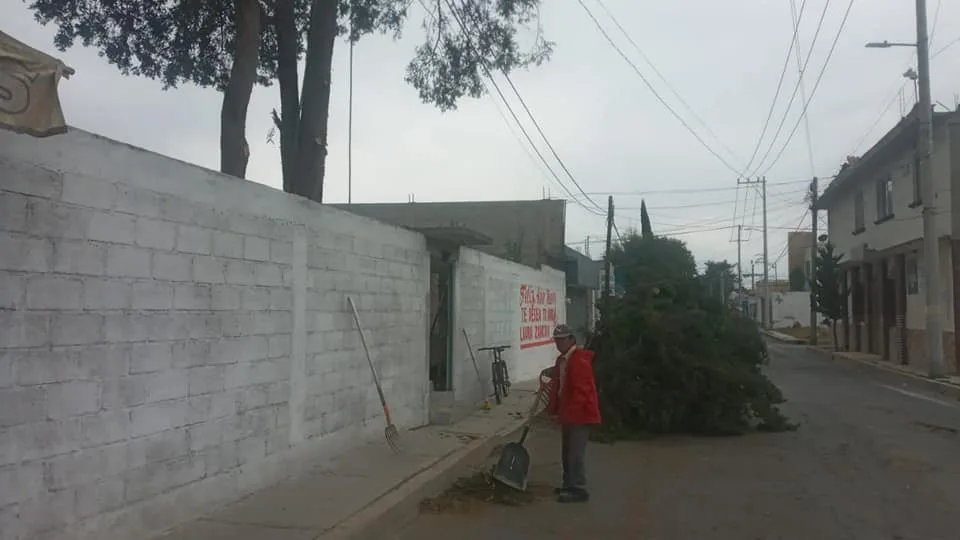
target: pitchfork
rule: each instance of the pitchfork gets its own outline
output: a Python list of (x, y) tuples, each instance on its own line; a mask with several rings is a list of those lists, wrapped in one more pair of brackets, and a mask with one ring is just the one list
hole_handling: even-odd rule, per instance
[(398, 429), (392, 422), (391, 415), (375, 368), (371, 358), (364, 330), (359, 318), (358, 312), (352, 297), (346, 297), (349, 304), (360, 335), (362, 345), (372, 374), (385, 416), (387, 424), (384, 433), (387, 441), (392, 450), (396, 453), (401, 452), (400, 443), (400, 435)]

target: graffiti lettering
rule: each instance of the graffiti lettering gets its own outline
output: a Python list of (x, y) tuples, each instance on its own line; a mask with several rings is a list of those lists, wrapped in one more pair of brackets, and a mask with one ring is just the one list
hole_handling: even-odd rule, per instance
[(520, 338), (521, 348), (525, 348), (548, 344), (551, 340), (553, 327), (557, 324), (557, 292), (545, 288), (528, 285), (521, 285), (519, 299), (521, 319)]

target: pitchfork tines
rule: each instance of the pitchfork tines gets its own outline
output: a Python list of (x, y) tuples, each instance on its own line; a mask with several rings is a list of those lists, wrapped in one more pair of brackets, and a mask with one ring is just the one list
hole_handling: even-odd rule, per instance
[(357, 309), (352, 297), (347, 296), (347, 300), (360, 335), (361, 342), (376, 388), (384, 413), (387, 424), (384, 433), (387, 441), (392, 450), (396, 453), (400, 453), (400, 435), (397, 427), (393, 424), (391, 416), (378, 375), (373, 363), (370, 353), (363, 325), (361, 323)]
[(391, 424), (386, 427), (384, 431), (385, 437), (390, 447), (394, 453), (401, 453), (400, 439), (400, 435), (398, 430), (395, 425)]

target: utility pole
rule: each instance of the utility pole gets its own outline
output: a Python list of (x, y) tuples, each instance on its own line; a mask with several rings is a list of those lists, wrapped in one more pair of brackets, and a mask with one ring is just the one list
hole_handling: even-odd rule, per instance
[(763, 255), (766, 307), (765, 319), (767, 328), (772, 328), (772, 318), (773, 314), (771, 288), (769, 277), (768, 237), (767, 205), (766, 178), (765, 176), (760, 179), (761, 184), (762, 204), (763, 240)]
[(606, 229), (606, 245), (604, 261), (605, 271), (604, 295), (605, 299), (610, 296), (612, 290), (611, 281), (611, 255), (614, 208), (613, 197), (609, 195), (608, 200), (607, 231)]
[(923, 267), (926, 279), (926, 322), (928, 365), (928, 375), (933, 378), (942, 377), (945, 373), (940, 295), (939, 249), (935, 225), (935, 209), (932, 160), (933, 152), (933, 113), (932, 106), (926, 0), (916, 0), (916, 10), (919, 100), (918, 101), (919, 127), (917, 151), (921, 168), (923, 240), (924, 263)]
[(755, 179), (738, 179), (738, 184), (759, 184), (761, 189), (763, 234), (763, 264), (764, 290), (761, 304), (762, 310), (761, 322), (763, 327), (768, 328), (772, 327), (772, 309), (771, 286), (769, 278), (768, 239), (767, 206), (766, 177), (759, 177)]
[(738, 225), (737, 230), (737, 284), (736, 282), (737, 290), (737, 309), (741, 310), (743, 305), (742, 286), (742, 225)]
[(818, 319), (816, 310), (817, 284), (816, 278), (817, 274), (818, 244), (818, 178), (814, 177), (810, 185), (810, 206), (812, 218), (812, 226), (811, 267), (809, 279), (810, 285), (810, 344), (814, 346), (818, 346)]
[(348, 91), (348, 143), (347, 147), (348, 161), (347, 167), (348, 185), (348, 205), (352, 203), (352, 146), (353, 116), (354, 52), (355, 42), (353, 38), (353, 18), (351, 13), (349, 43), (349, 51), (348, 78), (349, 82)]

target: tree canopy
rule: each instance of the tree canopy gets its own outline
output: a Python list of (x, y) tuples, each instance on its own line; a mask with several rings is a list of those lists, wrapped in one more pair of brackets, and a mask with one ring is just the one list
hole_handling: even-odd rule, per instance
[(641, 236), (644, 238), (653, 238), (654, 236), (652, 226), (647, 209), (645, 202), (642, 198), (641, 203)]
[(726, 303), (730, 293), (738, 290), (739, 284), (735, 266), (725, 261), (707, 261), (705, 264), (705, 270), (702, 276), (703, 283), (709, 296)]
[(647, 287), (657, 287), (667, 294), (689, 294), (689, 289), (698, 274), (694, 257), (682, 241), (671, 238), (653, 236), (646, 238), (633, 231), (628, 231), (621, 243), (612, 248), (611, 259), (616, 269), (618, 280), (626, 290), (637, 290)]
[(819, 246), (817, 252), (815, 280), (816, 286), (814, 305), (817, 312), (823, 315), (827, 322), (831, 324), (834, 346), (838, 347), (836, 323), (847, 316), (849, 289), (841, 271), (841, 266), (843, 255), (835, 253), (835, 246), (830, 242), (826, 242)]
[[(410, 15), (410, 0), (246, 0), (207, 2), (198, 0), (118, 2), (110, 0), (32, 0), (30, 6), (39, 22), (58, 26), (54, 45), (63, 50), (77, 42), (94, 47), (123, 73), (160, 80), (165, 89), (189, 83), (224, 91), (224, 104), (221, 114), (221, 171), (244, 177), (249, 152), (244, 133), (249, 98), (255, 84), (280, 83), (280, 112), (273, 115), (279, 131), (285, 190), (322, 202), (333, 48), (338, 35), (355, 41), (374, 32), (399, 38)], [(422, 4), (425, 38), (407, 67), (405, 79), (417, 89), (422, 100), (443, 110), (452, 110), (463, 96), (480, 97), (488, 70), (507, 72), (548, 60), (553, 45), (543, 37), (538, 18), (541, 0), (439, 0)], [(520, 44), (519, 33), (536, 25), (531, 44)], [(305, 59), (301, 90), (298, 62)]]

